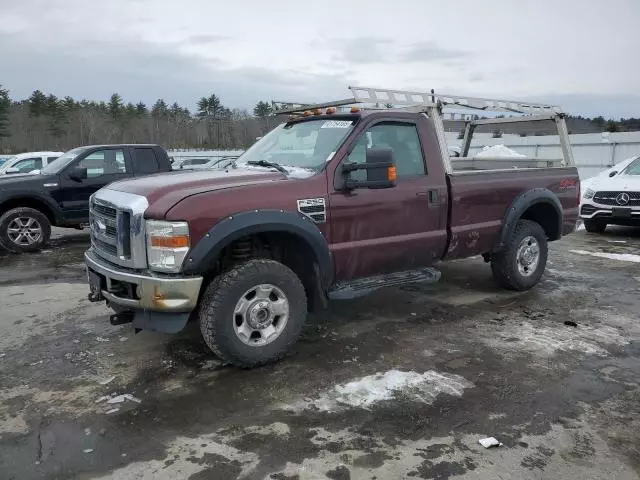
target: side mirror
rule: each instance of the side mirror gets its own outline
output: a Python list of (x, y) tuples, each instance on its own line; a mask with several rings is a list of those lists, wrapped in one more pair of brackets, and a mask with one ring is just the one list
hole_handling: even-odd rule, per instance
[(618, 172), (617, 171), (613, 171), (609, 173), (609, 177), (615, 177), (613, 176), (617, 175)]
[[(342, 165), (342, 173), (347, 177), (344, 182), (344, 188), (350, 190), (360, 188), (381, 189), (394, 187), (397, 176), (396, 167), (392, 149), (385, 147), (381, 148), (366, 149), (366, 159), (365, 163), (346, 163)], [(357, 170), (366, 170), (366, 175), (367, 179), (365, 181), (351, 180), (350, 173)]]
[(80, 182), (88, 178), (88, 172), (86, 167), (81, 167), (75, 166), (69, 175), (70, 178), (75, 181)]
[(18, 168), (12, 167), (13, 168), (8, 168), (5, 173), (8, 174), (15, 174), (20, 173), (20, 170)]

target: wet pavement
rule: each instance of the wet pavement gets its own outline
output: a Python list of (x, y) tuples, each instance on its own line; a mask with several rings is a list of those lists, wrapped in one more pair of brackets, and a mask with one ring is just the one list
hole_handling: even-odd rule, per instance
[[(640, 252), (640, 230), (617, 229), (601, 236), (579, 232), (552, 245), (548, 269), (539, 287), (525, 293), (503, 292), (493, 285), (489, 267), (477, 258), (442, 265), (443, 279), (438, 285), (392, 288), (363, 299), (332, 304), (329, 311), (311, 317), (295, 353), (277, 364), (253, 370), (241, 370), (222, 365), (206, 348), (195, 324), (174, 337), (145, 332), (135, 335), (130, 326), (111, 327), (106, 307), (89, 303), (81, 259), (89, 239), (86, 232), (62, 232), (42, 254), (0, 257), (0, 478), (86, 478), (301, 479), (498, 478), (507, 479), (640, 478), (640, 264), (633, 261)], [(477, 440), (494, 435), (504, 446), (485, 450)], [(589, 253), (632, 254), (609, 260)]]

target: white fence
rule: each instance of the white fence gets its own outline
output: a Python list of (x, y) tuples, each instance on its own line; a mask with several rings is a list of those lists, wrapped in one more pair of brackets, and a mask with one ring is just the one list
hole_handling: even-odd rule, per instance
[[(607, 133), (577, 134), (569, 136), (575, 161), (582, 179), (589, 178), (625, 159), (640, 154), (640, 132), (621, 132), (617, 133)], [(561, 158), (562, 154), (560, 144), (557, 136), (535, 136), (521, 137), (516, 135), (506, 134), (499, 138), (493, 138), (490, 133), (475, 133), (469, 155), (472, 156), (486, 146), (501, 144), (521, 154), (531, 157), (543, 159), (548, 158)], [(459, 145), (460, 141), (455, 133), (447, 133), (447, 140), (449, 145)]]

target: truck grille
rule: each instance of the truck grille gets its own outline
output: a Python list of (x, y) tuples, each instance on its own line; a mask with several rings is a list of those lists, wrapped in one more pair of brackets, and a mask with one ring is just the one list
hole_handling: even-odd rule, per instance
[[(640, 206), (640, 192), (633, 192), (611, 191), (600, 191), (595, 194), (593, 200), (594, 202), (602, 205), (621, 206)], [(621, 203), (617, 200), (622, 193), (628, 195), (629, 199), (627, 203)]]
[(130, 268), (146, 268), (145, 233), (143, 215), (148, 205), (145, 197), (107, 189), (102, 189), (92, 196), (90, 203), (90, 217), (91, 239), (92, 246), (96, 254), (113, 263)]

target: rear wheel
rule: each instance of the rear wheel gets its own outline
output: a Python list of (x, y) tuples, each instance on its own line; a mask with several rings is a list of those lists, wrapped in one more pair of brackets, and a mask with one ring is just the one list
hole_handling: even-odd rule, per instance
[(239, 265), (216, 278), (209, 284), (203, 296), (200, 309), (200, 326), (205, 342), (220, 358), (239, 367), (250, 368), (276, 361), (288, 353), (298, 339), (307, 316), (307, 301), (304, 287), (295, 273), (286, 266), (273, 260), (255, 259)]
[(600, 220), (592, 219), (584, 219), (585, 230), (590, 233), (603, 233), (606, 229), (607, 223)]
[(51, 225), (47, 217), (41, 212), (35, 209), (23, 207), (24, 208), (16, 208), (8, 211), (0, 217), (0, 244), (6, 249), (16, 253), (31, 252), (39, 250), (49, 241), (51, 230)]
[(513, 290), (523, 291), (531, 288), (537, 284), (545, 269), (548, 255), (548, 247), (546, 235), (543, 229), (538, 223), (528, 220), (520, 220), (513, 231), (503, 250), (493, 255), (491, 267), (494, 277), (500, 286)]

